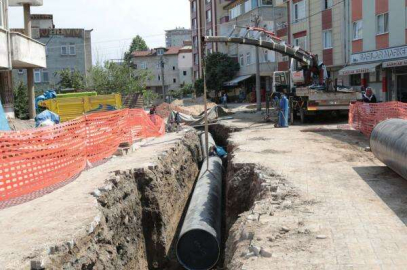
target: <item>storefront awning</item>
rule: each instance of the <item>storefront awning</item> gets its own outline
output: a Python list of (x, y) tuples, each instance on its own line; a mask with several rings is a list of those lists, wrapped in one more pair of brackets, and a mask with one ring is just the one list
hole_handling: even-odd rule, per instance
[(347, 66), (339, 71), (339, 75), (346, 76), (346, 75), (359, 74), (375, 72), (377, 66), (381, 65), (381, 63), (371, 63), (373, 64), (355, 65)]
[(239, 76), (230, 81), (224, 83), (224, 86), (237, 86), (239, 82), (243, 81), (251, 77), (253, 75), (242, 75), (244, 76)]
[(383, 63), (383, 68), (387, 68), (403, 66), (407, 66), (407, 59), (403, 59), (401, 60), (391, 61)]

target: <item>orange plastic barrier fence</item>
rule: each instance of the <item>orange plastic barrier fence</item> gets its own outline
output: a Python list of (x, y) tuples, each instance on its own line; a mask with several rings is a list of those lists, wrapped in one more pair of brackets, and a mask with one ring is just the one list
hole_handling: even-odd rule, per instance
[(349, 124), (355, 129), (361, 131), (364, 135), (369, 136), (377, 124), (385, 120), (393, 118), (407, 119), (407, 103), (395, 102), (375, 103), (376, 104), (359, 102), (350, 105), (349, 116)]
[(111, 157), (121, 143), (126, 142), (130, 143), (140, 138), (157, 137), (165, 134), (165, 122), (158, 116), (152, 116), (153, 120), (141, 109), (128, 109), (111, 112), (97, 113), (80, 117), (56, 126), (16, 132), (0, 132), (0, 202), (34, 192), (54, 185), (74, 177), (86, 168), (87, 162), (95, 163)]

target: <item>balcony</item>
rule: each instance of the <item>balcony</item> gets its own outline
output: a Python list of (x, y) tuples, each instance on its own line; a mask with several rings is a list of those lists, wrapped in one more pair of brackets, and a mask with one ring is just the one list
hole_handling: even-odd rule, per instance
[(42, 6), (43, 4), (43, 0), (9, 0), (9, 6), (22, 6), (26, 4), (30, 5), (31, 6)]
[(13, 32), (11, 33), (12, 53), (12, 63), (13, 69), (34, 68), (46, 68), (46, 56), (45, 45), (20, 33)]
[(7, 31), (6, 31), (1, 28), (0, 29), (0, 70), (3, 69), (8, 69), (10, 68), (9, 63), (8, 44), (7, 43)]

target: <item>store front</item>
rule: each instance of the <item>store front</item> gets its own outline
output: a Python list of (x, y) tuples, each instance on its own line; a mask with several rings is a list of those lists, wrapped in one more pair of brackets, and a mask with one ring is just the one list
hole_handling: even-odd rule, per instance
[(371, 87), (379, 101), (400, 101), (407, 102), (407, 46), (402, 46), (398, 47), (395, 47), (372, 51), (351, 54), (350, 65), (340, 70), (339, 73), (340, 77), (345, 84), (350, 86), (357, 90), (363, 89), (367, 87)]

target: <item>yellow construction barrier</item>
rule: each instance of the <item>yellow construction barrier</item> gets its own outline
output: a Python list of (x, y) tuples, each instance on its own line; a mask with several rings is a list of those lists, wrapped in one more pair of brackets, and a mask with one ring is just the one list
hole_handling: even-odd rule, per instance
[(97, 111), (107, 111), (107, 106), (111, 106), (121, 110), (122, 106), (122, 100), (120, 94), (112, 94), (110, 95), (88, 96), (81, 97), (63, 98), (57, 98), (43, 101), (39, 102), (39, 106), (44, 107), (60, 116), (61, 122), (65, 122), (76, 118), (90, 111), (101, 109)]

